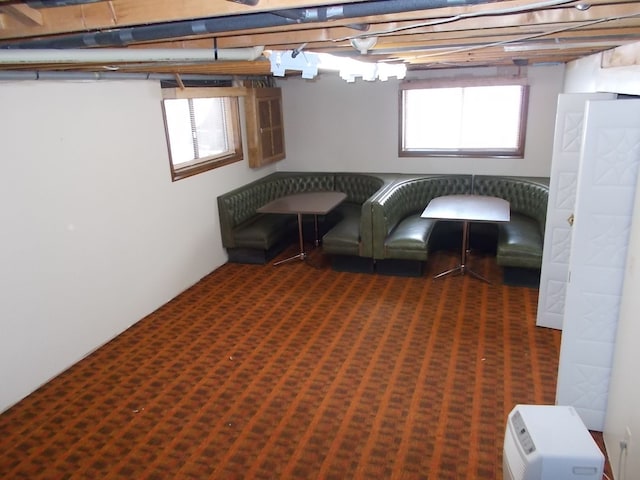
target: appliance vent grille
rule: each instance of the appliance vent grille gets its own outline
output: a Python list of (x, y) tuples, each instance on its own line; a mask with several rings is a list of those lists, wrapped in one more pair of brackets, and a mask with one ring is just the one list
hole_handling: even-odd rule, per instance
[(511, 423), (509, 420), (507, 430), (507, 434), (505, 437), (503, 455), (503, 468), (505, 476), (509, 474), (509, 477), (505, 477), (504, 480), (518, 480), (524, 478), (526, 468), (526, 464), (525, 460), (522, 456), (520, 450), (516, 444), (516, 436)]

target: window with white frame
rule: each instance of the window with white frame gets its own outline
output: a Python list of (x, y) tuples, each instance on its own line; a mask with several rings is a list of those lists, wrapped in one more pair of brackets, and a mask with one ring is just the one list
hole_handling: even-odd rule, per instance
[(518, 158), (524, 157), (524, 151), (528, 98), (528, 85), (512, 84), (496, 81), (496, 84), (460, 85), (426, 84), (422, 82), (408, 83), (402, 86), (400, 93), (399, 156), (495, 157)]
[(238, 97), (230, 94), (231, 90), (224, 88), (187, 88), (182, 90), (163, 89), (163, 110), (172, 177), (174, 181), (241, 160), (243, 157), (239, 117)]

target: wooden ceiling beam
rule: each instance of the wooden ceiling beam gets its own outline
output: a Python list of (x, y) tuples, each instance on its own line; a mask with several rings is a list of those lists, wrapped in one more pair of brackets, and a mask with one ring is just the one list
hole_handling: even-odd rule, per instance
[(43, 24), (26, 29), (24, 25), (16, 23), (7, 25), (0, 33), (0, 39), (22, 38), (26, 37), (79, 32), (102, 29), (178, 21), (201, 18), (215, 17), (272, 11), (274, 10), (357, 3), (365, 0), (315, 0), (311, 1), (287, 0), (261, 0), (257, 6), (253, 7), (233, 2), (204, 0), (182, 0), (177, 8), (174, 0), (113, 0), (109, 2), (99, 2), (82, 5), (73, 5), (39, 10), (43, 19)]
[(37, 10), (22, 4), (12, 4), (8, 5), (0, 6), (0, 13), (10, 16), (22, 25), (29, 26), (37, 25), (41, 26), (43, 22), (41, 13)]
[[(232, 48), (264, 46), (268, 49), (290, 50), (306, 43), (305, 51), (323, 51), (348, 55), (367, 61), (408, 61), (410, 69), (441, 68), (448, 66), (507, 65), (517, 61), (522, 63), (557, 62), (567, 61), (605, 49), (593, 45), (601, 40), (625, 43), (629, 38), (640, 40), (640, 2), (625, 0), (590, 0), (591, 7), (584, 12), (574, 8), (577, 1), (538, 10), (529, 9), (534, 2), (526, 0), (507, 0), (468, 6), (459, 6), (368, 17), (341, 19), (329, 22), (299, 23), (276, 27), (183, 37), (132, 45), (126, 48), (215, 48)], [(178, 9), (174, 0), (114, 0), (74, 6), (25, 10), (23, 4), (0, 1), (0, 39), (19, 38), (83, 32), (196, 18), (231, 15), (319, 5), (354, 3), (363, 0), (343, 1), (326, 1), (262, 0), (254, 7), (232, 1), (182, 0)], [(123, 72), (205, 73), (227, 75), (268, 75), (271, 69), (267, 59), (252, 62), (215, 62), (208, 64), (161, 65), (149, 64), (106, 66), (95, 64), (53, 65), (29, 66), (30, 69), (100, 71), (114, 67)], [(377, 45), (364, 57), (350, 45), (349, 39), (359, 35), (378, 35)], [(502, 42), (535, 47), (537, 51), (505, 51)], [(370, 24), (369, 30), (363, 33), (347, 26), (354, 23)], [(505, 14), (507, 8), (520, 10)], [(619, 20), (608, 20), (613, 17), (629, 17)], [(10, 69), (11, 65), (2, 65), (0, 69)], [(399, 31), (386, 33), (396, 27)]]
[(367, 36), (378, 36), (382, 40), (387, 29), (401, 29), (401, 31), (389, 35), (397, 36), (402, 35), (413, 36), (417, 34), (428, 35), (453, 31), (486, 31), (496, 28), (521, 28), (530, 27), (539, 32), (552, 31), (560, 24), (564, 27), (588, 28), (588, 22), (619, 15), (623, 16), (638, 13), (638, 18), (623, 20), (613, 20), (599, 24), (610, 24), (613, 28), (627, 24), (640, 24), (640, 5), (636, 5), (634, 10), (627, 5), (619, 10), (611, 7), (604, 10), (595, 11), (581, 21), (577, 21), (571, 13), (563, 15), (560, 11), (504, 15), (497, 17), (468, 18), (456, 21), (412, 28), (417, 23), (412, 21), (381, 23), (372, 24), (367, 32), (361, 33), (340, 25), (344, 21), (318, 24), (304, 24), (294, 25), (283, 28), (258, 29), (249, 31), (226, 32), (216, 35), (220, 46), (226, 48), (261, 45), (267, 46), (272, 45), (336, 40), (358, 35)]
[[(486, 44), (505, 41), (528, 43), (520, 39), (528, 34), (528, 30), (520, 30), (516, 28), (507, 28), (503, 29), (496, 29), (484, 34), (476, 34), (462, 35), (458, 32), (445, 32), (435, 35), (420, 35), (413, 37), (402, 36), (396, 37), (387, 37), (379, 39), (374, 49), (387, 49), (400, 48), (411, 49), (425, 47), (445, 45)], [(552, 40), (582, 39), (595, 38), (622, 39), (636, 37), (640, 37), (640, 25), (619, 29), (600, 29), (568, 31), (554, 35)], [(546, 38), (542, 37), (530, 41), (544, 42)], [(312, 48), (315, 44), (309, 44), (307, 48)]]
[[(26, 29), (24, 25), (7, 25), (0, 33), (0, 38), (5, 39), (78, 32), (101, 29), (168, 22), (192, 19), (263, 12), (285, 9), (342, 4), (357, 3), (364, 0), (315, 0), (311, 1), (289, 0), (261, 0), (257, 6), (252, 7), (228, 1), (184, 0), (180, 2), (180, 8), (176, 8), (175, 0), (113, 0), (113, 1), (40, 9), (43, 21), (39, 27)], [(524, 0), (507, 0), (469, 6), (460, 6), (416, 11), (383, 16), (383, 21), (414, 20), (429, 18), (453, 16), (472, 12), (483, 13), (493, 12), (497, 9), (523, 7), (530, 6), (531, 2)], [(380, 21), (380, 17), (362, 17), (362, 20), (344, 20), (343, 23), (368, 23), (368, 20)], [(593, 3), (604, 0), (593, 0)]]
[[(592, 7), (581, 15), (575, 15), (572, 10), (563, 9), (545, 10), (532, 12), (486, 17), (474, 17), (462, 19), (451, 22), (435, 23), (428, 25), (429, 19), (425, 20), (424, 25), (414, 22), (406, 21), (389, 24), (372, 24), (367, 34), (380, 36), (385, 34), (388, 29), (400, 29), (405, 34), (431, 33), (457, 30), (461, 31), (510, 27), (532, 25), (540, 29), (551, 30), (558, 23), (571, 24), (577, 27), (582, 24), (586, 25), (591, 22), (600, 21), (611, 18), (637, 15), (636, 19), (640, 24), (640, 4), (633, 5), (621, 4), (614, 7)], [(610, 20), (602, 23), (613, 23), (619, 20)]]
[[(521, 25), (491, 29), (461, 30), (414, 35), (399, 34), (395, 36), (379, 37), (377, 45), (371, 50), (374, 56), (377, 51), (410, 50), (426, 51), (445, 48), (452, 51), (463, 48), (479, 48), (495, 42), (516, 42), (526, 44), (523, 38), (541, 33), (540, 25)], [(305, 50), (310, 51), (319, 51), (332, 53), (349, 52), (353, 49), (348, 41), (340, 42), (325, 41), (332, 35), (328, 28), (319, 30), (291, 32), (287, 35), (273, 34), (264, 34), (259, 37), (268, 48), (287, 50), (297, 48), (303, 43), (307, 43)], [(595, 42), (600, 39), (611, 40), (617, 38), (624, 42), (626, 38), (640, 37), (640, 20), (626, 20), (621, 22), (631, 26), (621, 26), (617, 28), (604, 28), (600, 23), (588, 29), (570, 30), (556, 34), (552, 38), (566, 41), (592, 38)], [(146, 45), (145, 47), (162, 48), (213, 48), (213, 39), (209, 39), (175, 42), (163, 42)], [(217, 39), (218, 48), (233, 48), (246, 46), (247, 37), (223, 37)], [(545, 36), (531, 40), (539, 44), (548, 40)], [(255, 38), (250, 37), (248, 45), (255, 44)]]
[(444, 57), (433, 56), (429, 57), (424, 56), (420, 57), (404, 57), (403, 60), (409, 64), (411, 69), (417, 69), (429, 65), (447, 65), (451, 67), (467, 64), (501, 65), (510, 64), (519, 64), (530, 65), (542, 63), (563, 63), (598, 52), (594, 49), (576, 49), (563, 51), (562, 54), (546, 52), (538, 52), (533, 55), (521, 55), (516, 53), (507, 55), (500, 51), (492, 52), (467, 52), (455, 55), (448, 55)]
[[(399, 47), (417, 47), (443, 42), (456, 43), (490, 42), (504, 40), (516, 41), (528, 36), (541, 34), (545, 32), (539, 25), (514, 26), (491, 29), (459, 30), (416, 34), (379, 37), (375, 49)], [(335, 42), (326, 39), (334, 36), (330, 30), (324, 29), (315, 31), (293, 32), (286, 35), (274, 34), (257, 36), (221, 37), (217, 39), (218, 48), (232, 48), (245, 47), (253, 45), (263, 45), (268, 49), (280, 49), (284, 50), (296, 47), (303, 43), (307, 43), (306, 49), (310, 50), (336, 47), (349, 45), (349, 41)], [(559, 32), (548, 38), (597, 37), (609, 36), (613, 38), (640, 37), (640, 21), (627, 20), (605, 29), (602, 23), (592, 27)], [(569, 23), (560, 25), (570, 27)], [(164, 47), (171, 43), (162, 43)]]
[(602, 68), (607, 68), (629, 66), (640, 66), (640, 43), (635, 43), (637, 44), (626, 45), (604, 52), (602, 59)]

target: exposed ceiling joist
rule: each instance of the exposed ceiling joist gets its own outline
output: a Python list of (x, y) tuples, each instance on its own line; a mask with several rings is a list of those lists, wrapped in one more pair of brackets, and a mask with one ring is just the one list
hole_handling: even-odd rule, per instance
[[(22, 47), (73, 48), (88, 47), (174, 49), (225, 49), (259, 47), (267, 49), (294, 50), (303, 45), (305, 51), (329, 52), (370, 61), (405, 62), (412, 69), (455, 66), (505, 65), (567, 62), (583, 56), (640, 41), (640, 2), (620, 0), (575, 1), (571, 0), (502, 0), (407, 0), (365, 1), (230, 0), (213, 2), (209, 0), (184, 0), (178, 3), (170, 0), (97, 0), (43, 0), (34, 3), (11, 0), (0, 0), (0, 48)], [(95, 62), (53, 63), (31, 64), (41, 69), (76, 70), (118, 69), (124, 71), (164, 72), (171, 67), (175, 73), (196, 73), (262, 75), (269, 73), (269, 62), (263, 58), (247, 62), (178, 63), (171, 65), (156, 63), (123, 63), (104, 65)], [(353, 47), (350, 38), (376, 36), (375, 46), (360, 52)], [(23, 65), (4, 63), (0, 69), (20, 69)], [(625, 53), (625, 61), (638, 55)], [(174, 28), (182, 23), (186, 26), (182, 31)], [(66, 5), (47, 8), (52, 3)], [(171, 34), (155, 35), (165, 30)], [(399, 7), (385, 10), (389, 6)]]
[(27, 26), (43, 26), (43, 21), (41, 13), (37, 10), (26, 5), (18, 4), (14, 4), (4, 5), (0, 4), (0, 13), (4, 14)]

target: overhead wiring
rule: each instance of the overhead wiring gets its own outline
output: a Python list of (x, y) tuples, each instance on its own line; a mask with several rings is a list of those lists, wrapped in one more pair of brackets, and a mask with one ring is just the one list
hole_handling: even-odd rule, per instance
[(572, 3), (576, 0), (550, 0), (546, 1), (527, 5), (510, 7), (485, 11), (469, 12), (456, 15), (440, 19), (423, 22), (382, 30), (379, 32), (372, 32), (343, 37), (333, 40), (335, 42), (345, 41), (361, 37), (378, 36), (385, 36), (407, 30), (426, 27), (453, 22), (468, 18), (488, 16), (493, 16), (517, 13), (563, 5), (568, 3)]
[(425, 58), (438, 56), (455, 53), (461, 53), (499, 46), (508, 45), (514, 43), (526, 41), (568, 31), (574, 30), (601, 23), (629, 18), (640, 17), (640, 13), (636, 13), (628, 15), (613, 17), (609, 17), (580, 23), (579, 25), (573, 25), (526, 36), (495, 42), (456, 49), (437, 52), (428, 53), (412, 56), (412, 58)]

